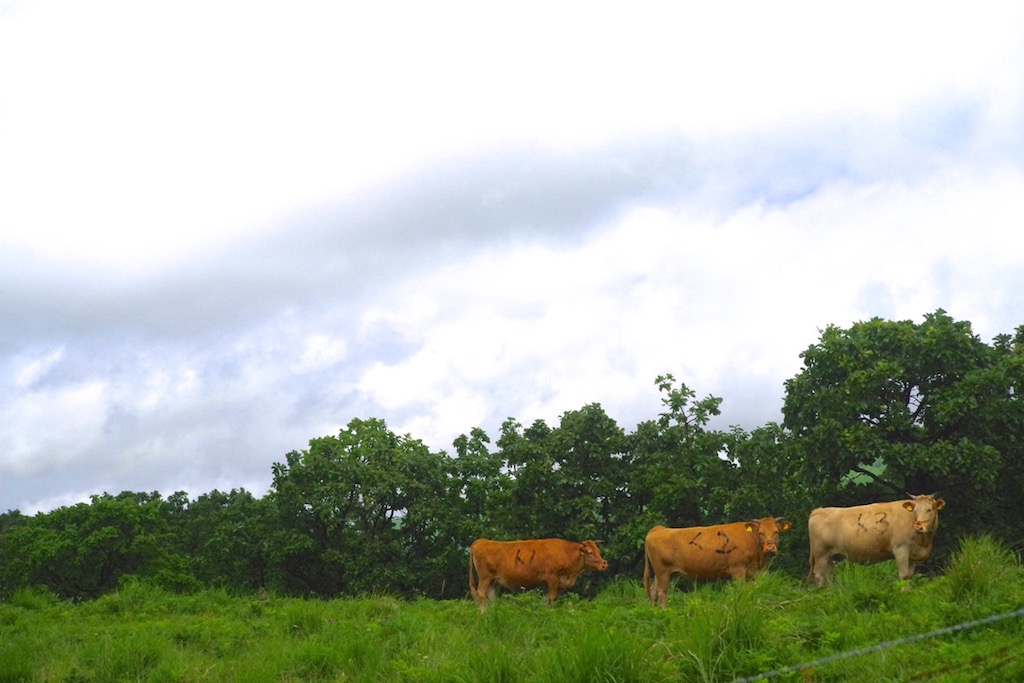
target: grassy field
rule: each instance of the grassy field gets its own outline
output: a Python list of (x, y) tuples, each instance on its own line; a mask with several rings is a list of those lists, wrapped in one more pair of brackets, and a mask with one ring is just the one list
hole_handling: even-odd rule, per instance
[[(807, 590), (799, 580), (771, 572), (748, 584), (681, 585), (670, 594), (668, 610), (652, 609), (638, 580), (611, 584), (594, 601), (564, 594), (552, 609), (544, 606), (541, 592), (505, 595), (483, 615), (471, 601), (405, 601), (386, 596), (326, 601), (231, 596), (217, 591), (178, 596), (144, 584), (126, 584), (121, 590), (88, 603), (70, 604), (38, 591), (20, 591), (0, 607), (0, 681), (729, 681), (1024, 607), (1024, 570), (1014, 555), (988, 539), (967, 539), (941, 576), (915, 578), (909, 590), (896, 579), (892, 562), (866, 567), (840, 565), (835, 586)], [(832, 662), (770, 679), (778, 681), (1024, 681), (1024, 618), (1019, 616)]]

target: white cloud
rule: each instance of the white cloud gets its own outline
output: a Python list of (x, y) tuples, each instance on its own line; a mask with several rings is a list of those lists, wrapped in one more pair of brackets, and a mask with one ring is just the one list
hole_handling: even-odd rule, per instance
[(5, 392), (0, 405), (0, 507), (75, 498), (83, 488), (205, 489), (267, 480), (271, 461), (356, 417), (378, 416), (438, 449), (476, 425), (494, 432), (505, 417), (548, 420), (597, 400), (625, 429), (660, 410), (653, 378), (670, 371), (700, 394), (722, 395), (725, 421), (752, 427), (778, 416), (783, 386), (822, 327), (875, 316), (916, 319), (940, 306), (987, 338), (1021, 324), (1023, 270), (1012, 232), (1024, 222), (1021, 115), (1024, 104), (1024, 8), (1017, 2), (964, 8), (931, 3), (637, 4), (610, 12), (588, 5), (519, 4), (514, 11), (473, 3), (350, 6), (316, 2), (285, 5), (181, 2), (159, 8), (133, 2), (39, 2), (11, 3), (0, 17), (0, 237)]
[(150, 413), (155, 410), (166, 409), (175, 403), (194, 398), (201, 389), (198, 373), (192, 368), (181, 367), (170, 369), (163, 369), (152, 372), (140, 381), (119, 387), (125, 395), (120, 398), (121, 403), (141, 413)]
[(44, 377), (49, 370), (61, 360), (66, 349), (62, 346), (41, 356), (34, 356), (29, 358), (15, 360), (14, 383), (16, 389), (27, 389)]
[[(654, 376), (671, 371), (699, 393), (723, 394), (723, 381), (775, 385), (778, 399), (762, 408), (760, 420), (779, 420), (783, 381), (799, 371), (799, 355), (827, 324), (845, 325), (874, 316), (914, 319), (941, 306), (967, 320), (992, 306), (1001, 270), (1020, 263), (1021, 256), (1011, 249), (994, 249), (1024, 217), (1024, 177), (999, 168), (993, 176), (969, 176), (944, 168), (913, 188), (901, 184), (854, 186), (839, 182), (788, 206), (748, 205), (722, 218), (708, 218), (684, 207), (669, 209), (638, 208), (584, 243), (554, 250), (528, 245), (488, 252), (418, 281), (394, 300), (378, 303), (376, 318), (406, 321), (402, 332), (419, 350), (393, 363), (376, 362), (363, 376), (359, 387), (385, 410), (419, 414), (411, 424), (452, 423), (463, 432), (476, 423), (452, 421), (445, 400), (475, 386), (475, 408), (464, 416), (480, 418), (482, 401), (491, 422), (505, 415), (552, 418), (596, 400), (609, 410), (652, 399)], [(881, 300), (868, 295), (875, 283), (883, 283)]]
[(274, 222), (316, 203), (366, 190), (382, 178), (435, 157), (459, 156), (496, 145), (539, 144), (572, 153), (601, 141), (669, 129), (704, 140), (825, 117), (896, 116), (913, 103), (951, 96), (992, 101), (989, 116), (1006, 123), (1019, 108), (1020, 8), (1017, 4), (988, 5), (965, 11), (928, 4), (787, 5), (783, 7), (744, 3), (702, 8), (645, 2), (625, 12), (528, 4), (510, 12), (463, 3), (353, 9), (328, 2), (287, 7), (186, 2), (160, 8), (122, 2), (80, 3), (26, 3), (0, 25), (0, 62), (18, 67), (0, 70), (0, 87), (11, 106), (2, 107), (0, 184), (11, 190), (1, 215), (8, 243), (27, 244), (55, 258), (98, 262), (108, 267), (149, 270), (270, 229)]
[(309, 335), (305, 340), (303, 350), (297, 362), (293, 367), (298, 372), (313, 372), (326, 369), (346, 356), (346, 344), (344, 340), (335, 338), (328, 334), (321, 334)]
[(106, 417), (107, 403), (107, 385), (101, 381), (90, 381), (55, 389), (39, 389), (19, 394), (5, 406), (0, 435), (4, 456), (0, 464), (8, 477), (43, 472), (64, 466), (79, 456), (81, 446), (96, 439), (101, 431)]
[(60, 507), (67, 507), (76, 505), (80, 503), (88, 503), (91, 496), (96, 495), (103, 492), (87, 489), (79, 489), (77, 490), (64, 490), (58, 495), (53, 496), (34, 501), (27, 506), (18, 509), (20, 512), (26, 515), (33, 515), (40, 512), (45, 513)]

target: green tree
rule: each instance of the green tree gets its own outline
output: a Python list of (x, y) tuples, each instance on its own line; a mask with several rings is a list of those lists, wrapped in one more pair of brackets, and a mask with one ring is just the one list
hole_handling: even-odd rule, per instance
[(214, 491), (201, 495), (190, 503), (183, 491), (168, 497), (165, 512), (184, 556), (188, 558), (191, 572), (197, 582), (205, 586), (223, 588), (240, 593), (253, 592), (272, 585), (269, 569), (269, 549), (266, 542), (276, 521), (268, 498), (258, 499), (244, 489), (234, 489), (229, 492)]
[(598, 404), (590, 404), (577, 411), (563, 413), (558, 427), (552, 429), (542, 420), (537, 420), (527, 430), (511, 418), (504, 423), (498, 443), (501, 458), (507, 465), (510, 477), (508, 502), (511, 507), (505, 514), (508, 535), (523, 538), (557, 537), (574, 539), (597, 538), (608, 535), (614, 522), (616, 501), (623, 487), (623, 454), (625, 447), (624, 433)]
[[(492, 464), (505, 463), (508, 476), (502, 475), (500, 501), (505, 508), (492, 517), (492, 531), (486, 535), (502, 540), (518, 538), (563, 538), (571, 540), (595, 539), (606, 544), (605, 557), (616, 562), (618, 533), (624, 514), (628, 514), (625, 453), (626, 441), (624, 433), (599, 404), (589, 404), (578, 410), (564, 412), (557, 427), (552, 429), (542, 420), (537, 420), (527, 429), (510, 417), (504, 424), (498, 444), (500, 450)], [(582, 578), (582, 590), (608, 576)]]
[(593, 403), (578, 410), (565, 412), (549, 440), (558, 472), (557, 502), (562, 516), (563, 535), (576, 540), (591, 539), (608, 539), (614, 534), (620, 515), (621, 499), (626, 495), (624, 454), (626, 445), (624, 432), (599, 404)]
[(432, 454), (421, 441), (393, 434), (381, 419), (353, 420), (338, 435), (311, 439), (308, 450), (288, 453), (285, 463), (274, 463), (272, 500), (280, 516), (281, 529), (272, 543), (275, 566), (280, 570), (285, 590), (325, 595), (348, 594), (386, 590), (408, 594), (419, 592), (424, 585), (440, 590), (447, 539), (440, 539), (438, 500), (445, 500), (451, 463), (445, 454)]
[(453, 535), (464, 540), (466, 548), (476, 538), (504, 535), (511, 497), (511, 478), (508, 473), (505, 461), (500, 452), (491, 452), (489, 447), (490, 439), (482, 429), (474, 428), (468, 436), (464, 434), (457, 437), (453, 443), (456, 454), (453, 477), (451, 481), (452, 495), (451, 499), (459, 509), (454, 522), (456, 529)]
[(0, 514), (0, 598), (9, 597), (14, 590), (26, 584), (18, 559), (18, 546), (12, 541), (14, 530), (25, 525), (31, 518), (23, 514), (18, 510), (9, 510), (8, 512)]
[(0, 535), (0, 555), (5, 559), (3, 572), (13, 588), (36, 585), (45, 586), (62, 597), (78, 599), (96, 597), (116, 587), (121, 578), (127, 576), (159, 578), (171, 575), (180, 576), (181, 557), (165, 547), (167, 528), (161, 513), (162, 499), (157, 492), (149, 493), (122, 492), (116, 496), (105, 494), (91, 496), (91, 502), (58, 508), (48, 513), (40, 513)]
[[(987, 346), (972, 332), (970, 323), (955, 321), (941, 309), (925, 316), (922, 323), (874, 319), (843, 329), (830, 325), (802, 355), (804, 366), (799, 374), (785, 383), (784, 426), (791, 431), (803, 458), (803, 471), (820, 504), (847, 504), (901, 496), (905, 493), (940, 493), (950, 505), (943, 512), (943, 525), (958, 527), (959, 534), (975, 531), (979, 520), (990, 519), (1000, 492), (1000, 478), (1018, 473), (1021, 436), (1021, 378), (1020, 331), (1015, 345), (1008, 337), (998, 337), (996, 347)], [(936, 542), (946, 545), (945, 539), (941, 533)]]
[(793, 550), (807, 547), (807, 534), (806, 521), (815, 504), (811, 488), (807, 486), (801, 462), (801, 454), (790, 435), (778, 423), (769, 423), (748, 433), (739, 427), (733, 427), (729, 441), (728, 456), (737, 466), (724, 516), (728, 520), (736, 521), (771, 516), (784, 517), (793, 523), (793, 528), (780, 539), (782, 550), (774, 561), (773, 567), (785, 569), (795, 574), (804, 574), (807, 570), (807, 558), (805, 552)]
[(560, 478), (556, 470), (555, 459), (549, 442), (552, 431), (544, 420), (537, 420), (527, 429), (512, 418), (508, 418), (501, 426), (501, 433), (497, 442), (502, 459), (506, 462), (511, 480), (509, 488), (508, 509), (505, 516), (503, 533), (497, 531), (498, 540), (521, 538), (561, 537), (564, 533), (564, 522), (553, 504), (559, 488)]
[(711, 395), (697, 401), (696, 393), (682, 382), (677, 383), (672, 374), (657, 376), (655, 383), (662, 395), (663, 410), (655, 420), (641, 422), (628, 437), (625, 457), (628, 498), (623, 504), (630, 511), (622, 513), (617, 534), (625, 566), (633, 573), (641, 568), (644, 538), (651, 527), (657, 525), (680, 527), (726, 522), (727, 506), (732, 497), (736, 465), (726, 458), (731, 436), (726, 433), (707, 429), (711, 418), (720, 414), (721, 399)]
[[(991, 491), (975, 486), (976, 495), (971, 496), (973, 516), (964, 520), (971, 534), (992, 533), (1018, 549), (1024, 548), (1024, 519), (1020, 514), (1020, 496), (1024, 488), (1024, 326), (1019, 326), (1013, 336), (1003, 334), (995, 337), (991, 362), (986, 366), (973, 371), (964, 378), (960, 392), (950, 392), (941, 406), (944, 420), (957, 425), (962, 439), (994, 449), (999, 455), (998, 471)], [(952, 507), (944, 515), (954, 512)]]
[(706, 429), (711, 418), (720, 414), (721, 399), (710, 395), (695, 401), (695, 392), (683, 383), (674, 386), (675, 379), (670, 373), (656, 378), (665, 408), (656, 421), (639, 424), (633, 436), (631, 459), (636, 473), (633, 479), (635, 492), (647, 503), (649, 521), (674, 527), (721, 523), (734, 484), (735, 464), (726, 458), (730, 438), (727, 433)]

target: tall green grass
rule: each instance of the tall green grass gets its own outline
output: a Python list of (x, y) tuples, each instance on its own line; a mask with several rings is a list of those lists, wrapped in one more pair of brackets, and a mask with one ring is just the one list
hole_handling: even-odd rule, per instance
[[(1017, 557), (990, 538), (966, 539), (941, 574), (900, 583), (891, 562), (870, 566), (839, 565), (834, 586), (806, 589), (800, 579), (770, 572), (749, 583), (675, 584), (666, 611), (649, 606), (640, 581), (617, 581), (591, 601), (569, 593), (548, 609), (540, 592), (506, 593), (482, 615), (472, 601), (405, 601), (388, 596), (319, 601), (231, 595), (216, 591), (181, 596), (144, 583), (127, 581), (115, 592), (85, 604), (66, 603), (43, 591), (21, 590), (0, 606), (0, 681), (108, 681), (729, 681), (1020, 608), (1024, 603), (1024, 572)], [(1024, 618), (1015, 618), (828, 663), (778, 677), (783, 681), (913, 681), (1024, 680)]]
[(1020, 597), (1016, 590), (1020, 567), (1018, 557), (990, 537), (984, 537), (962, 541), (959, 549), (953, 556), (945, 574), (945, 587), (949, 602), (963, 610), (963, 616), (1020, 607)]

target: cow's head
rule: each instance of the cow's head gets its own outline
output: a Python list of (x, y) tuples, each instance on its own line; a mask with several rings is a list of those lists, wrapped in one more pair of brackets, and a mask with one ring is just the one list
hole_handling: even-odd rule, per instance
[(934, 495), (916, 495), (908, 494), (910, 500), (903, 501), (903, 507), (914, 514), (914, 532), (919, 533), (932, 533), (938, 528), (938, 511), (944, 507), (944, 499), (935, 499)]
[(781, 532), (788, 531), (791, 527), (791, 523), (787, 520), (781, 517), (767, 517), (759, 520), (751, 520), (746, 523), (745, 527), (746, 531), (758, 533), (760, 543), (762, 550), (765, 555), (773, 555), (777, 553), (778, 549), (778, 539)]
[(600, 551), (593, 540), (587, 540), (580, 544), (580, 552), (583, 558), (585, 567), (592, 570), (603, 571), (607, 569), (608, 565), (607, 561), (602, 558)]

